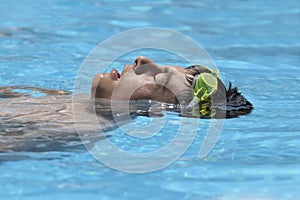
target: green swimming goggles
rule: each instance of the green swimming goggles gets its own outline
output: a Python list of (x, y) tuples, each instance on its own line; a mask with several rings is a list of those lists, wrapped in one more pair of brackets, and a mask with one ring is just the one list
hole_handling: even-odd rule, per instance
[(217, 78), (219, 77), (219, 71), (217, 70), (213, 70), (206, 67), (207, 69), (211, 71), (211, 73), (202, 73), (195, 76), (193, 83), (193, 90), (194, 98), (195, 96), (198, 101), (198, 102), (202, 102), (210, 98), (211, 95), (217, 90), (218, 86), (218, 82)]

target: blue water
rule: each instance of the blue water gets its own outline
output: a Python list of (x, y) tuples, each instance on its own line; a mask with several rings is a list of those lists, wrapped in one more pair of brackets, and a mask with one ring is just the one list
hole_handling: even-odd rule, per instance
[[(225, 82), (232, 81), (255, 107), (254, 111), (248, 116), (226, 120), (220, 139), (211, 153), (204, 159), (198, 158), (198, 152), (203, 140), (203, 133), (199, 130), (197, 136), (189, 149), (178, 161), (159, 171), (143, 174), (126, 174), (106, 167), (85, 151), (57, 152), (15, 152), (0, 154), (0, 199), (191, 199), (299, 199), (300, 171), (300, 90), (299, 66), (300, 60), (300, 2), (296, 0), (283, 2), (270, 0), (264, 1), (164, 1), (141, 2), (137, 1), (35, 1), (31, 0), (17, 1), (0, 0), (0, 85), (25, 85), (72, 90), (77, 71), (85, 57), (98, 43), (113, 35), (125, 30), (150, 26), (170, 28), (181, 32), (193, 38), (207, 50), (217, 65)], [(171, 123), (167, 128), (171, 133), (180, 119), (178, 116), (171, 116)], [(147, 56), (160, 63), (170, 64), (157, 54)], [(153, 140), (154, 145), (170, 138), (161, 134), (157, 140)], [(112, 130), (113, 139), (118, 140), (120, 129)], [(137, 117), (136, 123), (148, 123), (146, 117)], [(133, 62), (131, 54), (127, 62)]]

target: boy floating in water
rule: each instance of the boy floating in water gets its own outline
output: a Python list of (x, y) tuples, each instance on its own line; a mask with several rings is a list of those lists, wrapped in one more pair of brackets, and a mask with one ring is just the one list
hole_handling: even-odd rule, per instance
[[(94, 119), (94, 103), (101, 103), (97, 108), (101, 109), (97, 114), (97, 120), (101, 126), (101, 130), (105, 130), (115, 128), (114, 120), (107, 113), (107, 106), (102, 107), (101, 104), (103, 99), (107, 102), (111, 102), (115, 100), (121, 101), (132, 100), (135, 102), (147, 100), (159, 102), (172, 105), (173, 111), (180, 111), (181, 116), (191, 117), (212, 118), (229, 118), (236, 117), (250, 113), (253, 108), (252, 104), (245, 99), (235, 88), (226, 89), (219, 77), (218, 72), (202, 66), (194, 65), (187, 68), (183, 68), (178, 66), (164, 66), (160, 67), (148, 58), (141, 56), (136, 59), (132, 65), (126, 65), (121, 73), (114, 69), (109, 73), (97, 74), (94, 78), (91, 89), (91, 98), (87, 95), (79, 96), (78, 99), (83, 101), (74, 102), (71, 95), (68, 92), (60, 90), (50, 90), (32, 87), (19, 86), (1, 87), (0, 90), (0, 109), (0, 152), (11, 151), (41, 151), (54, 149), (55, 150), (70, 148), (68, 144), (72, 143), (72, 148), (81, 144), (80, 139), (77, 134), (78, 128), (82, 132), (86, 133), (85, 137), (92, 137), (92, 141), (96, 141), (104, 135), (99, 134), (99, 127), (95, 126), (90, 126), (89, 122)], [(76, 119), (77, 130), (76, 132), (75, 123), (73, 119), (74, 113), (71, 106), (75, 104), (81, 104), (77, 106), (76, 115), (81, 117)], [(145, 112), (136, 112), (145, 115), (151, 111), (145, 109)], [(101, 112), (102, 108), (105, 112)]]

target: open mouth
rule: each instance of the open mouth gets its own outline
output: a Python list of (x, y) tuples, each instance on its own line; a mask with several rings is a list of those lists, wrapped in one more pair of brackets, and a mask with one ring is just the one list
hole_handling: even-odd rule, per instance
[(114, 68), (111, 72), (111, 75), (112, 79), (118, 81), (119, 80), (121, 76), (119, 72), (115, 69)]

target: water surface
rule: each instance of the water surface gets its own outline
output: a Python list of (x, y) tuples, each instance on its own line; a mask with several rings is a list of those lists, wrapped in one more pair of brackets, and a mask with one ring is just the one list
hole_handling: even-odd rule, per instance
[[(170, 166), (159, 171), (145, 174), (127, 174), (106, 167), (84, 150), (31, 152), (13, 152), (0, 154), (0, 197), (4, 199), (133, 199), (291, 199), (299, 199), (300, 171), (300, 111), (299, 107), (300, 99), (299, 85), (300, 37), (299, 1), (232, 1), (156, 1), (150, 2), (128, 1), (42, 1), (25, 0), (17, 3), (13, 1), (0, 1), (0, 34), (0, 85), (25, 85), (72, 90), (77, 71), (86, 55), (100, 42), (112, 35), (128, 29), (149, 26), (171, 28), (191, 36), (205, 48), (215, 61), (225, 82), (232, 81), (256, 108), (249, 116), (226, 120), (221, 137), (212, 152), (204, 159), (198, 159), (198, 152), (204, 137), (203, 131), (208, 122), (204, 122), (190, 148), (180, 159)], [(171, 113), (165, 113), (171, 118), (166, 128), (172, 133), (181, 118)], [(130, 141), (123, 138), (119, 128), (111, 131), (112, 139), (131, 145), (135, 145)], [(157, 145), (169, 139), (167, 130), (157, 140), (153, 140), (146, 148)], [(170, 64), (159, 54), (145, 55), (162, 64)], [(149, 119), (141, 116), (135, 119), (135, 123), (143, 123)], [(126, 60), (131, 63), (135, 55), (130, 53)], [(121, 70), (124, 63), (117, 64), (113, 66)]]

